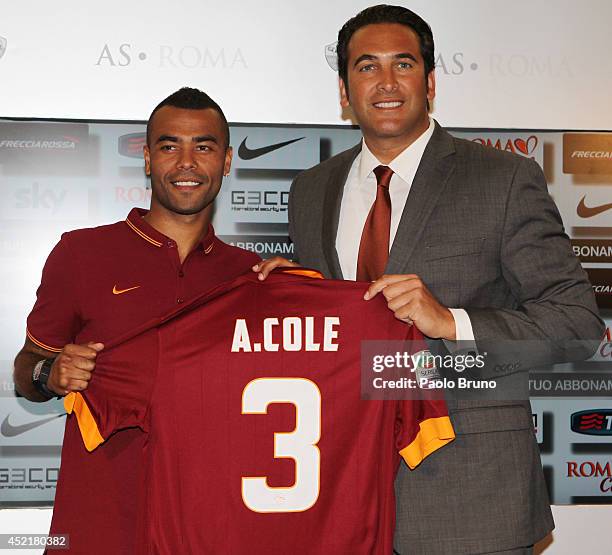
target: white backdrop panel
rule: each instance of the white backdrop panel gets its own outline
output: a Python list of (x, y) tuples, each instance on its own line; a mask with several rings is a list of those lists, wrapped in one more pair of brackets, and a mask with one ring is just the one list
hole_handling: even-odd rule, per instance
[[(24, 0), (2, 6), (0, 51), (0, 117), (24, 117), (110, 119), (146, 119), (155, 104), (179, 86), (190, 85), (204, 89), (220, 102), (232, 122), (341, 123), (336, 75), (325, 59), (325, 46), (335, 42), (341, 24), (371, 2), (348, 0), (299, 2), (295, 0), (229, 1), (192, 0), (133, 2), (110, 0), (100, 3), (65, 0), (51, 2)], [(612, 59), (609, 55), (609, 23), (612, 19), (612, 3), (608, 0), (551, 0), (506, 2), (501, 0), (414, 0), (402, 3), (419, 13), (431, 24), (437, 43), (437, 68), (438, 90), (434, 115), (443, 125), (460, 127), (612, 129), (612, 112), (609, 108), (609, 92), (612, 88)]]

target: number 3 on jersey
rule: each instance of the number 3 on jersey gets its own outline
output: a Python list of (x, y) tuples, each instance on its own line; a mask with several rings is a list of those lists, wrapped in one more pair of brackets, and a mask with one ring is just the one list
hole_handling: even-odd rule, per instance
[(291, 487), (272, 487), (268, 486), (266, 477), (242, 477), (242, 499), (246, 506), (254, 512), (298, 512), (307, 510), (314, 505), (319, 495), (320, 473), (320, 452), (317, 445), (320, 438), (321, 424), (321, 397), (319, 389), (312, 381), (302, 378), (260, 378), (252, 381), (243, 389), (242, 414), (266, 414), (268, 405), (272, 403), (289, 403), (295, 405), (296, 425), (292, 433), (274, 433), (274, 458), (293, 458), (295, 465), (295, 481)]

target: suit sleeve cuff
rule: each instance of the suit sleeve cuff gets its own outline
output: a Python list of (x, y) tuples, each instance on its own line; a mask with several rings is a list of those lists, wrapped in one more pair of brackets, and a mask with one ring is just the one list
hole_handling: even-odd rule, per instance
[[(455, 335), (456, 337), (455, 341), (443, 340), (446, 347), (450, 352), (455, 352), (458, 350), (457, 341), (466, 342), (473, 342), (473, 346), (475, 347), (475, 340), (472, 326), (470, 318), (467, 312), (463, 309), (449, 308), (455, 322)], [(462, 343), (462, 347), (466, 347), (466, 343)]]
[(455, 321), (456, 333), (456, 341), (474, 341), (474, 335), (470, 318), (466, 311), (464, 309), (450, 308), (449, 309)]

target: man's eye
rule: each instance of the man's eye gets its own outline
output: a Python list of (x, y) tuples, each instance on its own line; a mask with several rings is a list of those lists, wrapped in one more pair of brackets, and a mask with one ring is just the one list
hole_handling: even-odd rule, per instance
[(413, 67), (411, 63), (409, 62), (400, 62), (399, 61), (398, 66), (400, 69), (410, 69)]
[(160, 150), (165, 151), (171, 151), (176, 149), (176, 146), (174, 145), (169, 144), (167, 145), (162, 145), (160, 149)]
[(210, 151), (212, 149), (207, 145), (197, 145), (196, 148), (196, 150), (204, 152)]
[(374, 68), (375, 70), (375, 65), (373, 64), (366, 64), (368, 65), (361, 66), (359, 69), (360, 72), (368, 72), (373, 70)]

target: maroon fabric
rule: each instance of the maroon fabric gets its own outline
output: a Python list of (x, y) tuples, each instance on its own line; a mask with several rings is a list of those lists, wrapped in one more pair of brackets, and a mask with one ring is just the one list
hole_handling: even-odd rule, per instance
[(390, 180), (394, 172), (387, 166), (377, 166), (374, 170), (377, 180), (377, 192), (375, 201), (370, 210), (363, 229), (360, 244), (357, 265), (357, 281), (372, 281), (377, 279), (383, 274), (388, 259), (391, 216), (391, 203), (389, 191)]
[[(148, 432), (143, 454), (146, 487), (140, 500), (140, 525), (133, 553), (169, 555), (184, 553), (251, 555), (348, 553), (353, 554), (391, 554), (395, 507), (393, 483), (399, 460), (398, 451), (414, 440), (422, 419), (447, 415), (444, 401), (361, 401), (360, 357), (362, 339), (406, 339), (407, 325), (395, 319), (381, 298), (363, 301), (364, 284), (321, 280), (275, 273), (262, 283), (251, 273), (217, 288), (159, 321), (146, 324), (120, 339), (99, 357), (96, 380), (83, 394), (104, 438), (124, 426), (138, 426)], [(305, 404), (299, 408), (285, 390), (258, 415), (244, 406), (247, 387), (257, 384), (269, 387), (286, 378), (311, 392), (319, 391), (320, 404), (307, 406), (320, 416), (320, 437), (315, 445), (320, 455), (318, 494), (310, 507), (294, 511), (290, 494), (278, 493), (273, 500), (272, 511), (248, 508), (242, 492), (242, 477), (266, 477), (268, 487), (290, 487), (296, 482), (296, 466), (292, 458), (275, 457), (276, 434), (288, 434), (307, 421)], [(287, 350), (283, 345), (283, 318), (296, 317), (305, 329), (307, 316), (315, 319), (310, 345), (317, 343), (320, 350), (307, 349), (304, 330), (301, 350)], [(337, 350), (323, 350), (324, 317), (339, 317)], [(73, 503), (85, 515), (97, 510), (94, 499), (74, 494)], [(249, 349), (236, 347), (236, 320), (246, 321)], [(93, 555), (109, 552), (92, 540), (86, 553)], [(263, 321), (267, 318), (279, 319), (266, 336)], [(410, 326), (410, 339), (423, 339), (417, 329)], [(142, 383), (138, 394), (130, 393), (136, 381)], [(109, 449), (104, 442), (94, 453)]]
[[(217, 239), (212, 228), (181, 265), (175, 243), (148, 225), (142, 218), (146, 211), (134, 208), (127, 217), (133, 227), (122, 221), (115, 224), (65, 233), (47, 260), (34, 307), (28, 319), (28, 332), (41, 343), (58, 349), (71, 342), (82, 343), (90, 341), (106, 342), (144, 322), (164, 314), (206, 290), (249, 269), (260, 258), (251, 253), (225, 244)], [(70, 533), (71, 553), (90, 554), (92, 544), (103, 553), (133, 555), (138, 513), (136, 504), (141, 486), (145, 435), (139, 429), (127, 429), (111, 437), (102, 449), (89, 453), (85, 449), (73, 415), (67, 419), (62, 451), (62, 459), (50, 533)], [(139, 288), (117, 294), (112, 292), (135, 287)], [(96, 382), (95, 372), (91, 384)]]

